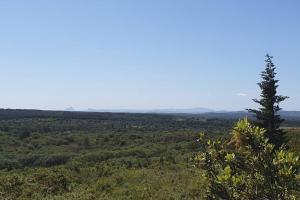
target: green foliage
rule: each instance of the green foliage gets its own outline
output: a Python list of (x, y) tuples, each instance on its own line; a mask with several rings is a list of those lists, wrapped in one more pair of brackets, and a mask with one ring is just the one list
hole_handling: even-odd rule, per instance
[[(198, 130), (204, 129), (211, 130), (215, 123), (219, 125), (213, 128), (221, 130), (227, 127), (228, 122), (217, 120), (208, 121), (190, 118), (183, 118), (177, 123), (178, 117), (142, 115), (140, 119), (134, 115), (103, 114), (107, 119), (41, 118), (25, 118), (4, 120), (0, 121), (0, 172), (0, 199), (9, 200), (37, 200), (46, 199), (50, 200), (116, 199), (202, 199), (204, 192), (198, 188), (204, 188), (205, 181), (198, 170), (193, 167), (190, 158), (200, 150), (196, 140)], [(24, 138), (19, 136), (25, 127), (31, 134)], [(184, 128), (192, 124), (196, 125), (189, 129)], [(181, 131), (173, 131), (176, 127)]]
[(265, 62), (266, 62), (266, 66), (265, 70), (261, 73), (262, 81), (258, 84), (261, 90), (261, 100), (254, 99), (254, 102), (258, 103), (262, 107), (258, 110), (250, 109), (247, 110), (255, 114), (258, 121), (257, 123), (266, 130), (266, 137), (269, 138), (270, 142), (275, 145), (275, 149), (281, 148), (281, 145), (285, 143), (285, 136), (284, 132), (280, 129), (280, 125), (284, 120), (277, 114), (281, 109), (279, 106), (279, 104), (289, 97), (285, 96), (277, 95), (277, 91), (278, 85), (276, 84), (280, 81), (275, 79), (276, 73), (275, 71), (276, 69), (275, 65), (273, 64), (272, 57), (267, 54)]
[(33, 199), (37, 197), (37, 195), (40, 197), (44, 197), (50, 195), (57, 195), (69, 191), (71, 183), (66, 176), (65, 171), (60, 170), (38, 169), (33, 172), (28, 176), (23, 176), (25, 175), (15, 173), (13, 174), (1, 174), (0, 179), (0, 195), (1, 199), (28, 199), (32, 198)]
[[(0, 111), (0, 161), (0, 200), (90, 200), (105, 199), (109, 200), (122, 199), (126, 200), (155, 199), (161, 200), (176, 199), (204, 199), (207, 180), (203, 175), (203, 170), (194, 167), (193, 156), (199, 152), (205, 152), (197, 141), (199, 131), (204, 130), (209, 132), (209, 138), (227, 138), (229, 134), (223, 134), (233, 125), (233, 120), (207, 119), (200, 116), (179, 116), (97, 113), (70, 113), (34, 111)], [(290, 149), (299, 152), (300, 132), (297, 128), (300, 122), (295, 120), (292, 125), (294, 129), (287, 129), (289, 133)], [(225, 156), (228, 161), (236, 160), (237, 154)], [(31, 133), (25, 137), (19, 137), (24, 129)], [(286, 126), (291, 126), (287, 121)]]
[(199, 137), (206, 151), (196, 156), (197, 165), (206, 171), (206, 177), (208, 181), (207, 199), (217, 199), (238, 200), (243, 199), (247, 200), (256, 199), (283, 200), (296, 199), (296, 194), (300, 191), (299, 176), (300, 167), (299, 158), (295, 153), (281, 148), (275, 151), (273, 143), (272, 145), (265, 136), (265, 130), (261, 128), (251, 125), (247, 119), (238, 122), (234, 128), (230, 142), (218, 140), (210, 140), (206, 141), (203, 134)]

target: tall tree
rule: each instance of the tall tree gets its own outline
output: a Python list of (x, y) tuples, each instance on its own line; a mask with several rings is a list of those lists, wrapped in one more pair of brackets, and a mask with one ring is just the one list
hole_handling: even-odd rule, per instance
[(270, 142), (274, 144), (275, 148), (279, 148), (286, 140), (284, 131), (280, 129), (280, 126), (283, 121), (278, 113), (281, 109), (279, 105), (281, 102), (288, 98), (287, 96), (277, 95), (277, 91), (278, 85), (279, 80), (275, 80), (276, 72), (275, 72), (276, 68), (272, 60), (274, 58), (267, 54), (265, 62), (266, 66), (265, 70), (261, 73), (262, 81), (258, 84), (261, 90), (261, 100), (255, 99), (252, 100), (260, 105), (260, 107), (258, 110), (252, 109), (246, 109), (250, 112), (255, 114), (258, 124), (266, 130), (266, 135)]

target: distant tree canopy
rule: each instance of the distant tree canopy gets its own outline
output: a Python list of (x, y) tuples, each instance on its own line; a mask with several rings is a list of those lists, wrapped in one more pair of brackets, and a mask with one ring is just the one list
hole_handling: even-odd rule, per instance
[(276, 73), (276, 68), (272, 60), (274, 58), (267, 53), (265, 63), (266, 61), (266, 66), (265, 70), (261, 73), (262, 81), (258, 84), (261, 90), (261, 100), (256, 99), (252, 100), (257, 103), (261, 106), (258, 110), (252, 109), (248, 109), (249, 112), (254, 113), (257, 119), (257, 124), (266, 130), (266, 137), (269, 139), (270, 143), (274, 144), (277, 150), (285, 141), (285, 136), (284, 132), (280, 129), (280, 125), (284, 120), (277, 114), (281, 109), (279, 105), (281, 102), (288, 98), (287, 96), (277, 95), (278, 84), (276, 84), (280, 81), (275, 79)]

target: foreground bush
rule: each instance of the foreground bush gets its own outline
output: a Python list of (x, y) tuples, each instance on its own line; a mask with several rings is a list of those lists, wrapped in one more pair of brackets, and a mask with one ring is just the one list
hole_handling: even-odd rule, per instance
[(300, 188), (299, 181), (299, 171), (300, 167), (298, 157), (293, 152), (286, 150), (282, 147), (278, 150), (274, 150), (274, 145), (268, 142), (265, 136), (265, 130), (250, 124), (246, 118), (238, 122), (234, 128), (230, 141), (213, 140), (205, 140), (204, 134), (201, 134), (200, 140), (206, 152), (196, 156), (197, 165), (201, 168), (205, 170), (208, 183), (207, 188), (206, 199), (215, 199), (238, 200), (242, 199), (249, 200), (255, 199), (258, 200), (285, 200), (296, 199)]
[(35, 170), (30, 175), (18, 174), (16, 173), (7, 175), (2, 173), (0, 175), (0, 199), (8, 200), (25, 199), (39, 199), (43, 198), (47, 196), (51, 196), (61, 194), (69, 191), (71, 183), (67, 176), (65, 171), (57, 170), (53, 170), (40, 168)]

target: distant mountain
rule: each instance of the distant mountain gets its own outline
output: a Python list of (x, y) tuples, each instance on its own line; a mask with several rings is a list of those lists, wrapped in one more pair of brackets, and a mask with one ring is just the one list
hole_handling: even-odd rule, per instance
[(165, 114), (200, 114), (204, 113), (215, 112), (214, 110), (206, 108), (190, 108), (174, 109), (170, 108), (172, 109), (151, 109), (153, 110), (148, 109), (147, 111), (147, 109), (141, 110), (143, 109), (138, 110), (140, 109), (89, 109), (86, 111), (91, 112), (112, 112), (135, 113), (146, 113)]
[(126, 109), (91, 109), (91, 108), (85, 111), (86, 112), (104, 112), (108, 113), (106, 112), (113, 113), (147, 113), (147, 111), (146, 110), (142, 110)]
[(76, 111), (73, 107), (69, 107), (64, 110), (65, 111)]
[(176, 113), (180, 114), (184, 113), (182, 114), (197, 114), (206, 113), (215, 112), (215, 110), (207, 108), (185, 108), (181, 109), (160, 109), (149, 111), (150, 113), (154, 113), (171, 114), (176, 114)]

